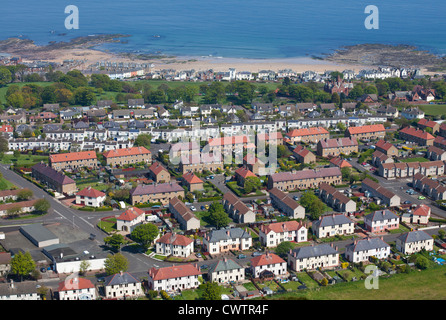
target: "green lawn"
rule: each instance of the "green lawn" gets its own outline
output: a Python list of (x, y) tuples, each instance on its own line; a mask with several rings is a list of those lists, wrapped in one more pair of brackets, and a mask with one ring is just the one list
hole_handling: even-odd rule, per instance
[(409, 158), (401, 159), (401, 162), (427, 162), (431, 160), (421, 157), (415, 157), (413, 158)]
[(301, 272), (297, 274), (297, 278), (306, 285), (307, 288), (318, 288), (319, 286), (319, 284), (314, 280), (305, 272)]
[(6, 178), (1, 178), (0, 181), (0, 190), (9, 190), (15, 187), (15, 185), (11, 182), (5, 179)]
[(339, 283), (332, 286), (320, 287), (316, 290), (308, 290), (278, 294), (269, 299), (298, 299), (321, 300), (446, 300), (446, 267), (438, 267), (421, 271), (413, 271), (408, 274), (396, 274), (388, 278), (382, 277), (378, 279), (378, 289), (366, 289), (363, 281)]
[(17, 159), (12, 155), (4, 155), (0, 162), (3, 164), (12, 164), (20, 166), (31, 166), (38, 163), (42, 161), (46, 163), (48, 162), (48, 156), (34, 155), (21, 154)]

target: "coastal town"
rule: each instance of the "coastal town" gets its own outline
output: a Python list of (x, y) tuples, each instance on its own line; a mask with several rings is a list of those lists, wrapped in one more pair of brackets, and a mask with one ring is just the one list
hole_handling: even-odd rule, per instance
[[(377, 67), (373, 69), (297, 73), (290, 69), (249, 72), (230, 68), (226, 71), (157, 69), (154, 64), (99, 63), (79, 71), (77, 61), (66, 61), (63, 66), (44, 62), (25, 63), (18, 57), (6, 54), (0, 56), (0, 291), (0, 300), (242, 300), (296, 298), (326, 292), (340, 285), (366, 283), (371, 269), (378, 278), (396, 281), (420, 274), (430, 278), (444, 277), (446, 249), (446, 121), (446, 74), (425, 75), (417, 68)], [(363, 285), (355, 294), (373, 294)], [(413, 289), (411, 299), (421, 299)]]

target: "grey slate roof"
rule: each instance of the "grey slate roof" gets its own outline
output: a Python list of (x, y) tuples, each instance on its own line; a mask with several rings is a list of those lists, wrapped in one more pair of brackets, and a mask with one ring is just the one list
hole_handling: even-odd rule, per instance
[(241, 266), (233, 260), (231, 259), (222, 259), (224, 260), (219, 260), (212, 265), (211, 265), (209, 269), (209, 273), (238, 269), (244, 268)]
[(124, 273), (119, 273), (105, 277), (104, 282), (104, 286), (108, 286), (125, 284), (134, 283), (138, 283), (140, 282), (136, 277), (131, 274), (127, 272), (122, 272)]
[(420, 230), (418, 230), (409, 232), (403, 234), (396, 238), (398, 239), (405, 243), (411, 243), (415, 242), (428, 240), (433, 239), (431, 236), (424, 231)]
[(353, 221), (351, 220), (343, 214), (332, 215), (330, 214), (331, 215), (327, 215), (320, 217), (322, 218), (318, 220), (312, 223), (315, 228), (318, 228), (328, 226), (332, 226), (336, 225), (347, 224), (353, 223)]
[(393, 219), (399, 219), (398, 216), (389, 210), (385, 209), (385, 210), (376, 211), (365, 216), (364, 219), (364, 220), (371, 221), (381, 221)]
[(362, 239), (347, 246), (346, 249), (348, 251), (358, 252), (365, 251), (382, 248), (390, 247), (389, 245), (380, 238), (371, 238), (369, 239)]
[(329, 244), (319, 244), (321, 245), (313, 246), (309, 246), (297, 248), (293, 250), (292, 251), (292, 255), (296, 257), (297, 259), (301, 259), (313, 257), (317, 257), (327, 255), (337, 254), (339, 252)]
[(37, 224), (33, 224), (21, 226), (20, 231), (25, 233), (33, 238), (38, 241), (45, 241), (55, 239), (57, 239), (57, 236), (55, 235), (49, 230), (42, 225), (43, 224), (35, 223)]
[(243, 229), (239, 228), (226, 228), (228, 229), (212, 230), (209, 234), (209, 242), (212, 243), (218, 242), (224, 240), (234, 239), (239, 238), (249, 238), (251, 237), (250, 233)]

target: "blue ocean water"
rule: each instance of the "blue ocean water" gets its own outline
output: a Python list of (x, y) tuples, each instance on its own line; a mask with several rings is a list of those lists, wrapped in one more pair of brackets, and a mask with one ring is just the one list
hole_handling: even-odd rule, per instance
[[(216, 56), (242, 58), (275, 58), (298, 57), (326, 54), (343, 46), (365, 43), (410, 44), (439, 55), (446, 55), (446, 20), (444, 16), (446, 9), (446, 1), (442, 0), (373, 0), (369, 1), (359, 0), (277, 0), (273, 1), (259, 0), (173, 0), (156, 1), (152, 0), (110, 0), (106, 1), (90, 0), (21, 0), (1, 6), (0, 39), (19, 36), (34, 40), (36, 44), (46, 44), (51, 41), (66, 41), (75, 37), (96, 34), (118, 33), (131, 35), (127, 43), (109, 44), (102, 46), (108, 50), (188, 56)], [(76, 5), (79, 9), (79, 30), (65, 30), (64, 22), (67, 15), (64, 11), (67, 5)], [(363, 24), (368, 14), (363, 12), (367, 5), (375, 5), (379, 10), (379, 30), (367, 30)]]

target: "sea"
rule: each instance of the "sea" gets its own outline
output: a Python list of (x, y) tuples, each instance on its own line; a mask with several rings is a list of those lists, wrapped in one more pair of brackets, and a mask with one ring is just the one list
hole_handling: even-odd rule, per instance
[[(12, 2), (3, 2), (0, 11), (0, 40), (15, 37), (30, 39), (39, 45), (69, 40), (81, 36), (116, 33), (130, 35), (121, 42), (102, 45), (98, 49), (114, 52), (123, 52), (177, 56), (190, 56), (261, 59), (301, 57), (321, 57), (345, 46), (368, 43), (411, 45), (441, 56), (446, 55), (446, 0), (440, 0), (233, 0), (60, 0), (20, 0)], [(65, 21), (69, 14), (64, 11), (69, 4), (78, 7), (79, 29), (65, 29)], [(370, 14), (364, 11), (369, 4), (375, 6), (378, 19), (374, 21), (377, 29), (367, 29), (364, 22)]]

